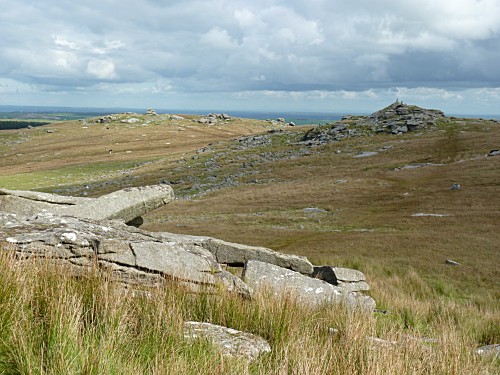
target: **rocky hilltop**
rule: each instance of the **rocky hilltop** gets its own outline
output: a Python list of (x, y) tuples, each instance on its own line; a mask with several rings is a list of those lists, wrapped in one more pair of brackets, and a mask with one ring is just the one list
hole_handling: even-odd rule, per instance
[(368, 116), (344, 116), (342, 120), (325, 126), (319, 126), (311, 130), (304, 135), (302, 141), (312, 145), (319, 144), (323, 144), (335, 141), (339, 141), (348, 137), (357, 136), (367, 133), (381, 133), (400, 134), (420, 130), (427, 127), (435, 126), (438, 120), (444, 119), (445, 115), (442, 111), (431, 109), (426, 109), (413, 105), (408, 105), (397, 100), (394, 103)]

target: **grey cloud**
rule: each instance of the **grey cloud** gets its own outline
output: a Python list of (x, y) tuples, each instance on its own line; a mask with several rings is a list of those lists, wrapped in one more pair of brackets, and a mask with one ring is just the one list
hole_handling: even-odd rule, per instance
[[(155, 92), (228, 92), (251, 91), (367, 90), (371, 88), (412, 87), (424, 86), (437, 88), (494, 87), (499, 86), (500, 74), (496, 66), (500, 58), (500, 19), (491, 15), (500, 12), (500, 0), (465, 1), (458, 6), (455, 1), (411, 0), (358, 1), (302, 0), (276, 1), (210, 0), (167, 1), (142, 0), (121, 3), (91, 0), (83, 2), (49, 0), (41, 2), (3, 0), (0, 16), (0, 78), (40, 85), (40, 89), (61, 90), (105, 90), (107, 84), (124, 87), (150, 86)], [(160, 90), (156, 85), (163, 81)]]

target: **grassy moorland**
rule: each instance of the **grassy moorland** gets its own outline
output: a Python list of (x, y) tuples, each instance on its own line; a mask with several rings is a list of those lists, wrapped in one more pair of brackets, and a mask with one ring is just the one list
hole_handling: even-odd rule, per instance
[[(179, 199), (145, 216), (144, 229), (206, 235), (307, 256), (313, 262), (361, 269), (367, 276), (379, 308), (389, 312), (366, 316), (345, 313), (342, 308), (326, 306), (312, 311), (288, 301), (277, 303), (265, 295), (245, 302), (230, 296), (191, 295), (172, 285), (152, 291), (151, 297), (131, 297), (98, 273), (78, 281), (40, 266), (23, 271), (8, 257), (2, 257), (0, 273), (0, 319), (2, 338), (0, 345), (0, 373), (212, 373), (317, 374), (328, 373), (365, 374), (491, 374), (499, 372), (499, 360), (475, 355), (473, 349), (481, 345), (500, 343), (500, 278), (498, 249), (500, 213), (500, 157), (485, 157), (489, 150), (500, 147), (500, 124), (484, 120), (450, 119), (432, 130), (402, 135), (365, 135), (317, 147), (296, 144), (305, 130), (293, 128), (286, 132), (266, 133), (272, 127), (266, 122), (240, 119), (214, 125), (144, 116), (142, 124), (77, 122), (53, 124), (35, 128), (0, 132), (0, 186), (15, 189), (34, 189), (93, 197), (124, 186), (171, 182)], [(258, 334), (269, 340), (274, 351), (249, 364), (242, 360), (223, 358), (208, 343), (187, 344), (182, 338), (180, 322), (187, 320), (207, 321)], [(236, 138), (265, 132), (266, 141), (246, 144)], [(399, 343), (376, 345), (368, 339), (370, 335)], [(361, 151), (378, 151), (377, 156), (352, 158)], [(460, 266), (445, 265), (446, 258), (460, 262)], [(460, 190), (449, 189), (454, 182), (462, 185)], [(415, 339), (423, 337), (438, 339), (432, 342)], [(303, 211), (311, 206), (321, 209), (314, 212)], [(329, 328), (340, 329), (332, 335)]]

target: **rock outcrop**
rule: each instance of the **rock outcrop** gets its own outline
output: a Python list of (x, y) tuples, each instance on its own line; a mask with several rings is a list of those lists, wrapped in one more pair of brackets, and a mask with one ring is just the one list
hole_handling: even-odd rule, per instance
[[(298, 300), (311, 304), (324, 303), (346, 303), (348, 307), (373, 310), (375, 303), (371, 298), (351, 291), (367, 290), (369, 286), (361, 287), (365, 277), (358, 271), (324, 267), (322, 272), (315, 272), (313, 265), (304, 257), (284, 254), (265, 248), (232, 243), (209, 237), (177, 234), (162, 232), (148, 232), (127, 224), (133, 219), (170, 201), (173, 197), (172, 188), (163, 185), (124, 189), (98, 198), (75, 198), (35, 192), (0, 190), (0, 246), (16, 253), (20, 262), (28, 262), (37, 259), (66, 267), (70, 272), (79, 275), (97, 266), (108, 271), (118, 281), (129, 287), (135, 285), (155, 286), (170, 280), (183, 284), (191, 290), (214, 292), (221, 288), (250, 299), (254, 291), (258, 291), (265, 282), (274, 280), (272, 287), (275, 294), (294, 293)], [(227, 266), (245, 268), (243, 279), (227, 271)], [(317, 279), (318, 275), (323, 275), (327, 281)], [(330, 276), (334, 269), (336, 277)]]
[(445, 115), (442, 111), (430, 109), (425, 109), (417, 106), (404, 104), (398, 100), (394, 103), (374, 113), (368, 117), (368, 121), (371, 125), (375, 126), (375, 130), (382, 132), (386, 132), (395, 134), (400, 133), (404, 133), (419, 130), (427, 126), (434, 126), (438, 120), (444, 118)]
[(274, 294), (280, 297), (289, 296), (309, 305), (317, 305), (327, 303), (344, 303), (348, 308), (355, 309), (360, 309), (368, 311), (373, 311), (375, 307), (375, 301), (370, 297), (348, 291), (340, 287), (334, 286), (322, 280), (308, 277), (297, 272), (267, 263), (256, 261), (250, 261), (246, 263), (243, 279), (253, 290), (269, 290)]
[(16, 191), (0, 189), (0, 211), (5, 211), (23, 215), (34, 215), (40, 212), (45, 211), (64, 216), (70, 216), (78, 218), (95, 220), (118, 219), (128, 223), (144, 214), (164, 205), (174, 199), (173, 189), (167, 185), (155, 185), (142, 187), (129, 188), (96, 198), (86, 198), (64, 197), (46, 193)]
[(336, 142), (349, 137), (359, 136), (366, 133), (383, 133), (400, 134), (420, 130), (427, 127), (435, 126), (438, 120), (443, 119), (445, 116), (442, 111), (431, 109), (426, 109), (412, 105), (408, 105), (397, 100), (394, 103), (368, 116), (344, 116), (342, 120), (328, 125), (315, 127), (306, 133), (301, 141), (306, 144), (311, 145), (319, 145), (332, 142)]
[(212, 113), (193, 121), (195, 121), (202, 124), (213, 125), (223, 122), (223, 123), (231, 120), (231, 118), (229, 115), (222, 113), (220, 114)]

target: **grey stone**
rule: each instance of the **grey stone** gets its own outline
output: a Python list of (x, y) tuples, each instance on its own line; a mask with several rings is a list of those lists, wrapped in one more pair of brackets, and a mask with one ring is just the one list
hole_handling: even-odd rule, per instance
[(378, 152), (374, 151), (372, 152), (366, 151), (361, 153), (360, 153), (353, 156), (353, 158), (362, 158), (369, 157), (373, 156), (378, 155)]
[(144, 214), (168, 203), (174, 198), (173, 190), (169, 185), (162, 184), (156, 185), (123, 189), (94, 199), (90, 198), (84, 202), (77, 205), (62, 207), (57, 207), (53, 211), (58, 214), (93, 220), (118, 219), (128, 222)]
[(214, 256), (217, 262), (232, 265), (242, 265), (251, 260), (256, 260), (272, 264), (308, 275), (313, 272), (313, 265), (304, 257), (284, 254), (265, 248), (238, 244), (210, 238), (210, 239), (203, 241), (203, 247), (209, 250)]
[(445, 264), (455, 266), (457, 266), (462, 265), (460, 263), (453, 260), (447, 259), (445, 262)]
[(234, 357), (243, 357), (251, 361), (257, 359), (260, 354), (272, 352), (269, 344), (266, 340), (259, 336), (233, 329), (208, 323), (188, 321), (184, 323), (184, 335), (185, 339), (191, 341), (199, 339), (205, 339), (209, 341), (220, 350), (223, 355)]
[(291, 270), (267, 263), (252, 260), (247, 262), (244, 270), (243, 279), (254, 291), (265, 290), (269, 290), (277, 296), (284, 296), (289, 295), (301, 302), (312, 306), (327, 303), (344, 303), (348, 308), (353, 309), (359, 308), (368, 311), (373, 311), (375, 307), (375, 302), (371, 297), (365, 296), (352, 292), (348, 292), (339, 287), (334, 286), (324, 281), (306, 276)]
[(135, 255), (138, 268), (145, 269), (167, 275), (177, 279), (191, 281), (204, 284), (214, 282), (211, 272), (216, 273), (211, 263), (205, 258), (190, 253), (185, 250), (178, 243), (161, 243), (160, 242), (148, 242), (132, 243), (131, 247)]
[(29, 199), (15, 195), (7, 195), (3, 194), (5, 195), (0, 195), (0, 211), (26, 217), (32, 216), (38, 213), (46, 211), (51, 210), (56, 206), (52, 204), (47, 202)]
[(488, 156), (500, 156), (500, 150), (496, 149), (494, 149), (490, 151), (487, 155)]
[(475, 353), (484, 356), (492, 356), (496, 358), (500, 359), (500, 344), (491, 344), (493, 345), (488, 345), (480, 347), (475, 350)]
[(19, 215), (30, 216), (45, 212), (49, 212), (54, 214), (94, 220), (119, 219), (128, 222), (173, 200), (174, 196), (172, 188), (164, 184), (150, 186), (129, 188), (96, 198), (80, 198), (59, 196), (53, 194), (24, 191), (13, 191), (4, 189), (0, 189), (0, 211), (13, 213)]
[(170, 115), (170, 117), (169, 115), (170, 119), (175, 120), (184, 120), (185, 118), (181, 116), (177, 115)]
[(418, 130), (436, 125), (437, 121), (445, 117), (443, 112), (436, 110), (422, 108), (415, 106), (409, 106), (398, 101), (368, 116), (344, 116), (341, 121), (337, 121), (323, 126), (318, 126), (308, 131), (301, 140), (306, 144), (312, 146), (316, 146), (339, 141), (346, 138), (360, 136), (367, 133), (379, 133), (400, 134)]
[(338, 286), (345, 290), (346, 291), (353, 292), (367, 291), (371, 290), (369, 284), (364, 281), (360, 281), (358, 282), (339, 282)]
[(42, 258), (47, 262), (68, 266), (76, 274), (80, 274), (93, 265), (98, 265), (108, 270), (119, 280), (126, 283), (153, 285), (168, 279), (176, 281), (194, 290), (217, 291), (220, 285), (226, 290), (248, 298), (251, 293), (250, 288), (239, 278), (222, 269), (209, 251), (191, 241), (184, 242), (164, 241), (160, 236), (126, 225), (120, 221), (96, 221), (46, 214), (33, 216), (20, 221), (17, 215), (6, 213), (0, 213), (0, 222), (12, 224), (0, 227), (0, 240), (9, 244), (5, 249), (15, 252), (21, 260), (26, 261), (35, 258)]
[(341, 282), (348, 283), (365, 281), (366, 279), (365, 275), (360, 271), (352, 269), (339, 267), (325, 266), (315, 266), (314, 271), (312, 276), (318, 278), (334, 285), (338, 285), (340, 281)]
[(92, 198), (83, 198), (79, 197), (63, 196), (54, 194), (32, 191), (26, 191), (12, 190), (4, 189), (0, 188), (0, 196), (4, 195), (7, 196), (13, 196), (28, 199), (32, 201), (37, 201), (49, 203), (72, 205), (80, 204), (86, 202)]

